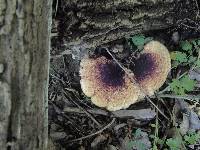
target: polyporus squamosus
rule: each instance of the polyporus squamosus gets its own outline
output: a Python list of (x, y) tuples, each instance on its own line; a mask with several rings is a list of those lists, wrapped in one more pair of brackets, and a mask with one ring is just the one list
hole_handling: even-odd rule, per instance
[[(88, 58), (82, 59), (80, 66), (81, 85), (82, 89), (86, 96), (91, 97), (91, 101), (96, 105), (100, 107), (104, 107), (109, 110), (113, 111), (126, 108), (132, 104), (137, 102), (145, 94), (149, 95), (153, 95), (154, 91), (161, 87), (165, 81), (170, 70), (171, 66), (169, 53), (166, 47), (160, 43), (156, 41), (152, 41), (146, 44), (139, 58), (134, 61), (134, 65), (130, 68), (134, 74), (134, 78), (129, 75), (113, 60), (106, 59), (105, 57), (92, 58)], [(131, 70), (125, 69), (129, 72)], [(141, 88), (143, 89), (141, 92)]]

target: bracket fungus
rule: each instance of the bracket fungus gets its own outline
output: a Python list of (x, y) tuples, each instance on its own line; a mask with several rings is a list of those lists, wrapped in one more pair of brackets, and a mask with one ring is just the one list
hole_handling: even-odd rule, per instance
[[(135, 103), (145, 95), (153, 95), (154, 91), (161, 87), (165, 81), (170, 70), (171, 66), (169, 53), (166, 47), (160, 43), (156, 41), (151, 41), (144, 46), (144, 49), (141, 53), (139, 58), (134, 60), (134, 64), (125, 72), (114, 60), (110, 60), (103, 56), (95, 58), (86, 58), (82, 59), (80, 65), (81, 87), (86, 96), (91, 97), (91, 101), (96, 105), (100, 107), (104, 107), (108, 110), (113, 111), (126, 108)], [(127, 72), (132, 72), (134, 76), (130, 76)], [(144, 93), (140, 90), (143, 89)]]
[(140, 57), (134, 61), (134, 66), (130, 66), (132, 67), (130, 68), (133, 72), (135, 76), (135, 78), (137, 82), (145, 92), (148, 96), (150, 96), (154, 94), (155, 90), (159, 89), (164, 83), (171, 68), (171, 60), (170, 55), (168, 50), (164, 45), (157, 41), (151, 41), (145, 45), (143, 50), (140, 55)]

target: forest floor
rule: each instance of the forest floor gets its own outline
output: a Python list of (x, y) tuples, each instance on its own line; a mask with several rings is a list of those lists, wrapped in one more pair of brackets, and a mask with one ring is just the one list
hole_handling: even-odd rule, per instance
[[(50, 63), (49, 96), (49, 135), (56, 149), (83, 150), (127, 150), (131, 149), (143, 150), (150, 149), (154, 150), (159, 149), (170, 149), (174, 150), (185, 149), (200, 149), (200, 105), (199, 101), (200, 97), (200, 39), (199, 28), (169, 28), (158, 31), (153, 31), (130, 36), (129, 38), (125, 38), (113, 41), (107, 44), (107, 48), (111, 51), (114, 57), (125, 66), (128, 66), (128, 62), (121, 61), (127, 59), (137, 51), (142, 49), (145, 44), (152, 40), (157, 40), (164, 44), (170, 51), (172, 66), (171, 70), (164, 85), (156, 92), (154, 96), (150, 97), (151, 102), (145, 98), (137, 103), (132, 105), (126, 109), (114, 112), (110, 112), (103, 108), (100, 108), (91, 103), (90, 98), (84, 95), (81, 89), (79, 72), (80, 64), (80, 59), (76, 59), (70, 50), (66, 51), (63, 42), (65, 35), (59, 34), (58, 25), (61, 20), (65, 16), (54, 16), (53, 19), (51, 56)], [(98, 48), (100, 54), (107, 55)]]

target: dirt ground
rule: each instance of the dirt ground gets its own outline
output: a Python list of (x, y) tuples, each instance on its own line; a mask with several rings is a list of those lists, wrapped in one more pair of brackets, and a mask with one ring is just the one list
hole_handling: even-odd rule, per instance
[[(87, 55), (103, 55), (109, 57), (107, 53), (101, 49), (101, 45), (95, 49), (84, 49), (84, 45), (78, 45), (80, 47), (75, 47), (70, 51), (64, 43), (66, 37), (59, 28), (59, 23), (65, 19), (65, 15), (60, 13), (59, 10), (55, 10), (57, 8), (55, 5), (54, 11), (51, 46), (50, 72), (49, 87), (49, 137), (56, 149), (79, 150), (104, 150), (143, 149), (142, 144), (148, 149), (153, 148), (155, 140), (155, 135), (161, 139), (162, 139), (161, 143), (157, 142), (158, 149), (162, 149), (167, 148), (167, 145), (162, 142), (174, 136), (175, 127), (176, 128), (186, 125), (183, 123), (188, 121), (185, 117), (185, 111), (191, 111), (198, 115), (199, 103), (196, 103), (189, 100), (184, 100), (179, 98), (168, 96), (172, 93), (169, 91), (164, 92), (166, 97), (151, 96), (151, 100), (157, 107), (157, 108), (150, 102), (146, 98), (137, 103), (132, 105), (127, 109), (116, 112), (110, 112), (103, 108), (100, 108), (91, 103), (90, 98), (84, 95), (81, 89), (80, 82), (79, 68), (81, 59), (85, 53), (90, 53)], [(145, 33), (141, 33), (146, 37), (150, 37), (161, 42), (172, 52), (177, 50), (180, 46), (180, 41), (191, 40), (199, 38), (200, 32), (196, 29), (180, 26), (178, 27), (172, 27), (157, 31), (152, 31)], [(104, 45), (113, 53), (114, 57), (126, 67), (130, 66), (130, 58), (132, 57), (134, 49), (127, 38), (117, 39)], [(188, 72), (192, 69), (190, 65), (185, 65), (172, 68), (164, 85), (159, 90), (159, 92), (164, 90), (168, 86), (172, 79), (177, 77), (186, 72)], [(200, 149), (199, 142), (192, 145), (186, 145), (186, 149)], [(199, 87), (195, 87), (193, 91), (189, 93), (197, 97), (199, 93)], [(131, 143), (134, 141), (139, 141), (139, 146)], [(165, 114), (163, 116), (159, 111), (159, 110)], [(198, 123), (198, 118), (194, 121)], [(56, 11), (58, 15), (54, 15)], [(81, 46), (83, 50), (79, 50)], [(198, 55), (195, 52), (193, 55)], [(196, 97), (193, 100), (198, 98)]]

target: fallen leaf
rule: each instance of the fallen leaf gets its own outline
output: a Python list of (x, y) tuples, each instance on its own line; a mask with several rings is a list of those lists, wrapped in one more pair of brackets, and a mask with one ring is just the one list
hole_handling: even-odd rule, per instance
[(114, 127), (114, 131), (117, 133), (120, 128), (122, 128), (127, 125), (126, 123), (122, 123), (120, 124), (119, 124)]
[(151, 143), (149, 139), (148, 134), (146, 132), (140, 131), (140, 134), (139, 132), (140, 135), (136, 135), (138, 136), (134, 138), (135, 143), (137, 143), (132, 147), (138, 150), (147, 149), (147, 150), (151, 148)]
[[(181, 111), (186, 112), (181, 114), (183, 114), (183, 118), (181, 124), (180, 124), (182, 132), (181, 130), (181, 133), (184, 133), (189, 130), (199, 130), (200, 128), (200, 121), (199, 117), (193, 110), (189, 108), (189, 104), (186, 102), (182, 100), (176, 100), (175, 106), (176, 105), (177, 105), (176, 108), (179, 108), (175, 110), (176, 114), (175, 114), (177, 118), (177, 115), (180, 110)], [(189, 122), (189, 128), (188, 125), (188, 120)], [(179, 118), (175, 119), (178, 120), (178, 119)]]
[(118, 150), (118, 148), (113, 145), (108, 145), (107, 150)]
[(199, 130), (200, 128), (200, 120), (198, 115), (193, 111), (191, 111), (190, 116), (190, 128), (195, 130)]
[(180, 125), (180, 133), (183, 135), (185, 135), (189, 130), (190, 123), (188, 115), (185, 113), (183, 113), (183, 119)]
[(64, 132), (51, 132), (50, 135), (50, 137), (54, 140), (64, 139), (66, 137), (66, 133)]
[(91, 148), (94, 149), (98, 147), (98, 145), (105, 141), (107, 138), (107, 137), (103, 135), (100, 135), (96, 137), (91, 144)]
[(133, 118), (137, 120), (144, 120), (142, 121), (148, 120), (152, 120), (155, 116), (156, 115), (155, 111), (150, 109), (150, 108), (146, 109), (132, 110), (121, 110), (113, 112), (114, 116), (116, 116), (120, 118), (123, 118), (121, 117), (126, 118), (124, 117), (129, 118)]
[(189, 71), (189, 75), (190, 79), (192, 79), (196, 80), (200, 82), (200, 69), (192, 69)]

